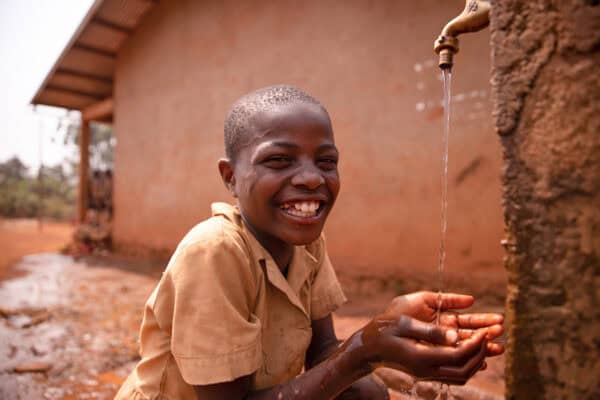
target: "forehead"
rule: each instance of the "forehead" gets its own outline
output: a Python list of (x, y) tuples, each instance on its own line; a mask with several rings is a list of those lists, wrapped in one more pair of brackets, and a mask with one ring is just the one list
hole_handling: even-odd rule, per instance
[(330, 120), (326, 112), (318, 105), (306, 103), (295, 103), (286, 105), (274, 107), (268, 110), (262, 111), (255, 114), (250, 121), (249, 128), (249, 143), (261, 142), (276, 136), (312, 136), (329, 137), (333, 142), (333, 135)]

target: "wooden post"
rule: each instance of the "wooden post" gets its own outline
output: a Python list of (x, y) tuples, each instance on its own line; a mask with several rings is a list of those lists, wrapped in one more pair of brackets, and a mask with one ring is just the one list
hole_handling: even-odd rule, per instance
[(89, 153), (90, 129), (89, 120), (82, 119), (81, 129), (79, 141), (80, 152), (79, 175), (78, 216), (78, 223), (82, 223), (84, 221), (88, 205), (89, 179)]
[(114, 107), (114, 102), (112, 98), (107, 98), (91, 105), (86, 108), (81, 110), (83, 120), (92, 121), (100, 121), (112, 116)]
[(82, 120), (79, 144), (80, 150), (79, 181), (78, 206), (78, 223), (84, 222), (89, 201), (88, 197), (89, 189), (89, 154), (90, 132), (90, 122), (96, 120), (102, 120), (111, 117), (113, 113), (114, 102), (112, 98), (108, 98), (91, 105), (81, 111), (82, 115)]

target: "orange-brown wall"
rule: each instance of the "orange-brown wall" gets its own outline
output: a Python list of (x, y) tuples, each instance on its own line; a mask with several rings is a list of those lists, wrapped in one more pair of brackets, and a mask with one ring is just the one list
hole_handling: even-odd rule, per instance
[[(114, 239), (122, 247), (174, 248), (184, 233), (197, 222), (209, 216), (209, 203), (219, 200), (231, 201), (219, 178), (215, 162), (222, 154), (222, 128), (224, 115), (231, 103), (244, 93), (270, 84), (287, 83), (299, 86), (320, 99), (332, 115), (337, 144), (341, 152), (342, 192), (326, 229), (330, 254), (339, 270), (357, 274), (389, 275), (402, 268), (435, 269), (438, 256), (440, 223), (442, 107), (441, 84), (431, 45), (444, 24), (464, 8), (462, 0), (382, 1), (187, 1), (162, 2), (146, 19), (118, 55), (115, 92), (115, 130), (117, 137), (115, 176), (115, 206)], [(493, 130), (489, 97), (490, 52), (488, 31), (462, 37), (452, 84), (454, 97), (449, 157), (448, 268), (501, 268), (502, 252), (499, 242), (503, 231), (500, 182), (501, 150)]]

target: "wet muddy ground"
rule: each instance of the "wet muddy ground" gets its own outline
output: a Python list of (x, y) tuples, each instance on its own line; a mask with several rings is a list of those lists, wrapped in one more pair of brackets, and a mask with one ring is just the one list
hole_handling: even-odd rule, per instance
[(113, 268), (93, 266), (83, 262), (76, 262), (71, 257), (55, 254), (39, 254), (25, 257), (15, 268), (23, 276), (3, 282), (0, 291), (1, 308), (0, 333), (0, 399), (106, 399), (111, 398), (137, 358), (136, 338), (143, 304), (156, 282), (155, 278)]
[[(137, 360), (137, 336), (143, 306), (159, 277), (163, 266), (144, 264), (133, 260), (89, 259), (77, 261), (70, 257), (52, 253), (27, 256), (14, 267), (17, 275), (0, 283), (0, 399), (110, 399)], [(502, 399), (502, 360), (492, 360), (489, 369), (478, 376), (464, 388), (453, 389), (456, 399)], [(339, 337), (345, 337), (368, 321), (367, 309), (357, 305), (368, 303), (375, 307), (394, 293), (380, 294), (372, 300), (356, 298), (341, 310), (335, 321)], [(400, 393), (410, 387), (410, 381), (405, 375), (383, 371), (382, 375), (389, 384), (401, 392), (393, 394), (396, 399), (408, 398)], [(431, 385), (422, 384), (418, 392), (424, 398), (432, 398)]]

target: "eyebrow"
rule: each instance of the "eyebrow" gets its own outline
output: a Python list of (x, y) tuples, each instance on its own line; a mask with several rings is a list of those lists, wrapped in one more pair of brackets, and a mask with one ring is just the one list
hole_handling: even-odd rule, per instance
[[(263, 150), (261, 148), (274, 146), (283, 148), (292, 149), (296, 149), (300, 147), (294, 143), (283, 141), (272, 141), (270, 142), (266, 142), (258, 146), (258, 150)], [(330, 150), (338, 151), (336, 146), (330, 143), (326, 143), (321, 145), (317, 149), (317, 151)]]
[[(290, 142), (285, 141), (281, 141), (275, 140), (276, 141), (264, 142), (257, 146), (255, 150), (254, 155), (252, 157), (253, 162), (255, 158), (259, 154), (266, 148), (272, 147), (276, 147), (283, 148), (291, 150), (297, 150), (300, 146)], [(334, 144), (326, 143), (321, 145), (317, 148), (317, 152), (320, 152), (328, 150), (333, 150), (337, 155), (339, 152)]]

